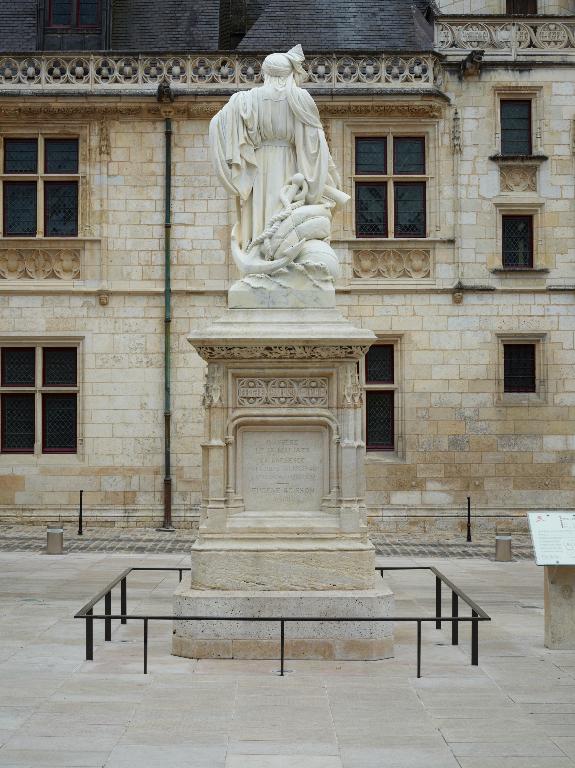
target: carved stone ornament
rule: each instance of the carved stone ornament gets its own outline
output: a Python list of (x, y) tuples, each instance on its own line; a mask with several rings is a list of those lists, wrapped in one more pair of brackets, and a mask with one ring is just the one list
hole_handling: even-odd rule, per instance
[(338, 360), (343, 359), (358, 359), (367, 353), (370, 345), (332, 345), (328, 346), (308, 345), (285, 345), (251, 346), (199, 345), (194, 344), (198, 353), (204, 360), (223, 359), (275, 359), (279, 360), (294, 359)]
[(326, 377), (313, 378), (242, 378), (237, 380), (237, 402), (239, 406), (249, 407), (258, 406), (328, 406), (329, 381)]
[(223, 371), (220, 365), (208, 365), (205, 377), (204, 387), (203, 404), (206, 408), (216, 405), (220, 405), (222, 402), (223, 378)]
[(518, 192), (537, 192), (537, 166), (522, 165), (502, 165), (500, 169), (501, 191)]
[(346, 369), (344, 390), (343, 394), (344, 400), (344, 405), (348, 406), (357, 407), (361, 405), (363, 393), (356, 367), (352, 368), (351, 367)]
[(383, 250), (362, 250), (353, 252), (353, 270), (355, 278), (368, 279), (420, 279), (429, 278), (431, 271), (431, 252), (426, 249), (411, 249), (405, 250), (391, 249)]
[(9, 249), (0, 249), (0, 278), (11, 280), (24, 279), (42, 280), (48, 278), (64, 280), (72, 280), (80, 278), (80, 251), (71, 249), (52, 250), (38, 249)]

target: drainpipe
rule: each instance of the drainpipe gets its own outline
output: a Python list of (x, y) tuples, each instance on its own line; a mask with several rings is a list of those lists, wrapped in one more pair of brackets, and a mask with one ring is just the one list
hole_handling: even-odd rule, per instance
[(171, 465), (171, 160), (172, 138), (172, 122), (170, 117), (165, 117), (164, 127), (165, 137), (165, 166), (164, 170), (165, 186), (164, 250), (164, 478), (163, 482), (164, 514), (162, 527), (157, 530), (164, 531), (174, 531), (172, 523), (172, 488)]

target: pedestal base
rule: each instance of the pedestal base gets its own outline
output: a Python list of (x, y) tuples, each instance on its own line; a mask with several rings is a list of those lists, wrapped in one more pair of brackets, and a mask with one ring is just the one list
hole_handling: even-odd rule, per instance
[(545, 566), (544, 571), (545, 632), (545, 646), (550, 649), (563, 650), (575, 650), (575, 566)]
[(280, 654), (280, 622), (233, 621), (233, 616), (292, 617), (333, 617), (350, 619), (342, 622), (306, 622), (290, 621), (285, 624), (285, 657), (293, 659), (373, 660), (393, 657), (393, 626), (391, 622), (374, 621), (354, 622), (354, 617), (383, 618), (392, 614), (394, 605), (393, 594), (377, 576), (372, 590), (295, 591), (228, 591), (191, 589), (189, 583), (182, 583), (174, 595), (174, 615), (231, 616), (231, 621), (175, 621), (172, 650), (173, 655), (195, 658), (279, 659)]

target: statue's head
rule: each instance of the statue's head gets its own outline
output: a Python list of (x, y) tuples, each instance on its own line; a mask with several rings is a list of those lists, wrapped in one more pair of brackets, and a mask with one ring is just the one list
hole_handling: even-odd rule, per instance
[(267, 56), (262, 65), (262, 73), (265, 79), (270, 77), (286, 79), (292, 74), (297, 84), (303, 82), (306, 78), (306, 73), (303, 67), (303, 63), (305, 59), (301, 45), (297, 45), (285, 53), (274, 53)]

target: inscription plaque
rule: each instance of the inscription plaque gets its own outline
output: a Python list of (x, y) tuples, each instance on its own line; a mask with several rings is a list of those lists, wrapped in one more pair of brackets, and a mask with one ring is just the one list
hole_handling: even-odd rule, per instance
[(242, 488), (246, 511), (319, 511), (324, 490), (324, 434), (322, 430), (296, 429), (247, 430), (242, 431)]
[(555, 511), (550, 513), (544, 512), (528, 512), (528, 517), (537, 565), (575, 565), (575, 513)]

